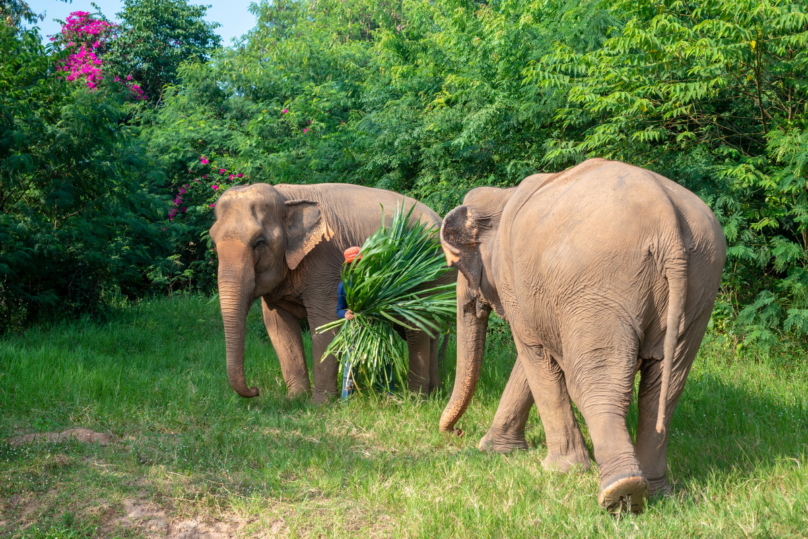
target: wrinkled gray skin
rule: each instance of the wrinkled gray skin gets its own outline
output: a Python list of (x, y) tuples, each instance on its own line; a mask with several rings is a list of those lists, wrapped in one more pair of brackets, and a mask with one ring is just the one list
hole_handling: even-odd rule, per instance
[[(280, 362), (282, 372), (290, 397), (310, 393), (310, 386), (299, 321), (307, 318), (312, 329), (336, 319), (337, 290), (344, 248), (361, 245), (382, 223), (382, 204), (389, 221), (398, 204), (406, 200), (406, 210), (416, 203), (413, 219), (439, 226), (440, 217), (423, 204), (389, 191), (344, 184), (290, 185), (254, 184), (229, 188), (217, 201), (215, 211), (216, 221), (209, 232), (218, 252), (218, 287), (226, 340), (227, 372), (231, 387), (242, 397), (258, 396), (258, 388), (247, 386), (244, 373), (244, 347), (246, 315), (254, 299), (261, 298), (266, 329)], [(428, 394), (438, 386), (436, 340), (421, 332), (406, 330), (410, 367), (408, 380), (411, 391)], [(333, 355), (319, 361), (335, 333), (312, 334), (314, 389), (312, 400), (321, 404), (337, 394), (337, 363)]]
[[(710, 209), (690, 191), (655, 173), (619, 162), (593, 159), (560, 173), (530, 176), (513, 189), (476, 188), (442, 222), (441, 241), (449, 263), (459, 267), (457, 327), (458, 336), (457, 371), (453, 393), (440, 421), (442, 431), (451, 431), (471, 399), (479, 374), (489, 313), (492, 308), (511, 325), (518, 356), (490, 430), (481, 441), (480, 449), (504, 452), (527, 447), (524, 430), (530, 407), (535, 401), (545, 430), (548, 453), (543, 467), (563, 471), (589, 468), (589, 455), (571, 407), (574, 401), (588, 425), (600, 474), (600, 504), (610, 511), (641, 511), (647, 494), (667, 492), (667, 427), (706, 329), (720, 282), (726, 247), (722, 229)], [(641, 372), (637, 444), (632, 446), (625, 420), (637, 371)]]

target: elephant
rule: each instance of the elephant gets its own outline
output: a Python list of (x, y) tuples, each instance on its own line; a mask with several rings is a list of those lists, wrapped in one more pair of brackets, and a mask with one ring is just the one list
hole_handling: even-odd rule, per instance
[[(337, 290), (344, 249), (362, 244), (381, 225), (383, 214), (390, 219), (397, 206), (403, 203), (407, 211), (415, 204), (411, 219), (439, 227), (441, 218), (428, 207), (412, 199), (390, 191), (347, 184), (275, 185), (257, 183), (252, 185), (231, 187), (221, 195), (215, 206), (215, 222), (209, 232), (218, 255), (218, 289), (226, 343), (227, 374), (231, 387), (242, 397), (253, 397), (259, 394), (257, 387), (247, 387), (244, 371), (245, 322), (249, 308), (255, 299), (261, 298), (265, 326), (280, 363), (289, 396), (309, 394), (311, 390), (299, 321), (306, 318), (313, 329), (336, 319)], [(438, 387), (437, 340), (420, 331), (405, 330), (409, 353), (408, 389), (428, 395)], [(312, 331), (314, 403), (322, 403), (337, 395), (337, 363), (333, 355), (319, 361), (335, 333), (316, 334)]]
[[(617, 161), (591, 159), (560, 173), (530, 175), (514, 188), (479, 187), (466, 194), (462, 205), (453, 209), (442, 221), (441, 242), (448, 263), (457, 267), (457, 369), (453, 392), (440, 420), (440, 429), (450, 433), (470, 402), (479, 376), (489, 315), (492, 309), (510, 325), (518, 355), (491, 427), (480, 443), (480, 449), (504, 452), (527, 447), (524, 432), (530, 407), (535, 401), (546, 435), (548, 451), (542, 467), (563, 472), (590, 467), (590, 457), (570, 403), (574, 401), (589, 429), (600, 480), (598, 503), (610, 512), (641, 512), (649, 495), (669, 492), (667, 469), (668, 425), (711, 316), (726, 256), (726, 243), (721, 226), (708, 206), (688, 190), (659, 174)], [(637, 372), (641, 374), (638, 395), (639, 418), (635, 445), (627, 430), (626, 417)]]

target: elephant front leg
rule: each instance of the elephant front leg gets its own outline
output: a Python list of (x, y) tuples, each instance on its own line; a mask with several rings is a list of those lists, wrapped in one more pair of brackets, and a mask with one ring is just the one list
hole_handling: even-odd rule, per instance
[(266, 300), (262, 300), (262, 309), (265, 326), (279, 361), (283, 377), (286, 384), (289, 396), (294, 397), (310, 393), (310, 385), (302, 339), (301, 329), (298, 319), (286, 310), (269, 305)]
[(567, 472), (574, 469), (587, 470), (590, 465), (590, 458), (571, 405), (564, 374), (557, 363), (544, 348), (527, 346), (515, 338), (519, 357), (533, 397), (536, 403), (545, 432), (548, 454), (542, 463), (545, 469), (563, 472)]
[(489, 430), (481, 440), (478, 446), (480, 450), (506, 453), (520, 449), (525, 450), (529, 448), (525, 438), (525, 426), (534, 400), (521, 362), (517, 360), (513, 369), (500, 401), (493, 423)]

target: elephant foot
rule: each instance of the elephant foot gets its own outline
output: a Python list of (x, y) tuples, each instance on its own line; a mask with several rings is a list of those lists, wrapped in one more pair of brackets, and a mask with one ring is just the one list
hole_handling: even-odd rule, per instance
[(516, 450), (527, 450), (529, 447), (523, 435), (520, 437), (512, 437), (498, 436), (493, 434), (489, 431), (480, 441), (478, 446), (479, 450), (487, 452), (505, 453), (509, 453)]
[(586, 472), (590, 467), (590, 459), (588, 454), (581, 455), (576, 453), (565, 455), (554, 453), (549, 453), (542, 462), (543, 468), (548, 471), (563, 473), (568, 473), (572, 471)]
[(296, 399), (306, 397), (308, 396), (310, 392), (307, 388), (301, 387), (287, 387), (287, 397), (290, 399)]
[(336, 398), (336, 396), (328, 393), (319, 393), (315, 392), (310, 399), (312, 403), (319, 406), (324, 405)]
[(649, 492), (648, 483), (642, 475), (633, 475), (626, 477), (622, 477), (614, 481), (600, 491), (598, 499), (600, 505), (613, 514), (618, 514), (627, 511), (636, 514), (643, 513), (645, 501), (649, 496)]
[(648, 482), (650, 492), (650, 496), (667, 496), (672, 495), (673, 491), (667, 481), (665, 477), (658, 479), (649, 479)]

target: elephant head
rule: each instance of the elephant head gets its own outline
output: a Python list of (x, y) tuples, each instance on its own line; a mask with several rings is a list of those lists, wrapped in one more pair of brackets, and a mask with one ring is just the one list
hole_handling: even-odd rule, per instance
[(261, 183), (248, 186), (233, 186), (218, 199), (215, 210), (216, 221), (209, 232), (218, 254), (218, 288), (225, 333), (228, 378), (232, 388), (243, 397), (258, 396), (258, 388), (246, 386), (244, 372), (244, 350), (246, 317), (253, 300), (270, 293), (278, 287), (320, 241), (329, 239), (332, 234), (318, 203), (308, 200), (287, 200), (271, 185)]
[(485, 338), (489, 315), (492, 308), (504, 319), (504, 314), (496, 284), (496, 259), (498, 243), (496, 239), (503, 209), (515, 190), (483, 187), (472, 190), (466, 195), (463, 206), (457, 207), (447, 214), (441, 226), (441, 243), (449, 266), (456, 266), (460, 271), (457, 283), (457, 339), (458, 347), (455, 383), (451, 398), (441, 417), (440, 425), (441, 431), (451, 431), (468, 406), (477, 384), (485, 345)]

